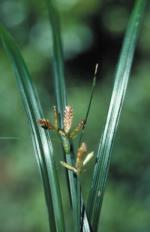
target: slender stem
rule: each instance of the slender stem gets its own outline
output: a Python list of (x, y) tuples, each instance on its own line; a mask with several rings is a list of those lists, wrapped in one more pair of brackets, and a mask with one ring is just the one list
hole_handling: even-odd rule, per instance
[(80, 146), (83, 136), (85, 128), (85, 127), (87, 123), (88, 118), (91, 107), (91, 105), (92, 101), (95, 88), (96, 84), (97, 73), (98, 69), (98, 64), (96, 64), (94, 74), (92, 85), (90, 96), (88, 105), (84, 120), (84, 125), (80, 135), (79, 142), (79, 146)]
[[(70, 186), (70, 191), (71, 203), (73, 211), (74, 227), (74, 231), (77, 232), (79, 231), (78, 224), (78, 209), (77, 192), (77, 188), (78, 182), (77, 177), (72, 171), (68, 171), (68, 174)], [(66, 154), (66, 158), (67, 162), (68, 163), (72, 165), (74, 165), (74, 163), (71, 157), (72, 157), (72, 156), (71, 152), (70, 154)]]

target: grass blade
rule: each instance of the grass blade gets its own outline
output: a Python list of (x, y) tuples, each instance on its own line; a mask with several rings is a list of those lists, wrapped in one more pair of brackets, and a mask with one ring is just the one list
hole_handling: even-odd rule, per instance
[[(53, 41), (53, 67), (54, 77), (55, 89), (56, 103), (58, 111), (60, 115), (60, 125), (63, 129), (63, 122), (64, 110), (67, 104), (67, 98), (65, 82), (64, 73), (64, 64), (62, 50), (60, 27), (59, 17), (56, 9), (53, 4), (51, 0), (46, 0), (47, 6), (48, 6), (48, 10), (50, 21), (52, 33)], [(77, 196), (76, 185), (77, 187), (76, 179), (75, 175), (71, 172), (69, 171), (65, 171), (67, 172), (68, 188), (69, 190), (71, 203), (73, 211), (74, 222), (75, 231), (77, 232), (78, 231), (77, 224), (78, 219), (77, 218), (77, 212), (78, 214), (77, 205)], [(64, 158), (66, 162), (72, 164), (73, 159), (72, 161), (73, 154), (64, 154)]]
[[(67, 99), (65, 83), (64, 72), (64, 67), (63, 56), (61, 39), (60, 30), (60, 25), (58, 13), (56, 9), (53, 4), (52, 0), (45, 0), (47, 4), (48, 8), (48, 10), (51, 26), (53, 42), (53, 65), (54, 79), (56, 96), (57, 106), (59, 112), (61, 117), (60, 116), (60, 121), (63, 117), (63, 115), (65, 107), (67, 104)], [(61, 123), (62, 125), (62, 120)]]
[[(84, 133), (88, 118), (91, 107), (93, 97), (95, 88), (96, 86), (96, 81), (98, 68), (98, 64), (96, 64), (93, 78), (92, 86), (89, 100), (87, 109), (84, 119), (84, 127), (82, 129), (79, 139), (79, 145), (80, 147), (83, 137)], [(82, 196), (80, 193), (78, 193), (78, 209), (81, 208), (81, 213), (80, 211), (81, 219), (81, 232), (82, 230), (86, 232), (88, 231), (92, 231), (91, 230), (87, 217), (85, 206), (83, 201)], [(77, 188), (78, 192), (79, 192), (79, 190), (80, 186), (78, 184), (78, 190)]]
[[(46, 0), (48, 8), (49, 16), (51, 25), (53, 41), (53, 67), (54, 73), (55, 91), (57, 107), (60, 114), (60, 125), (63, 126), (63, 116), (65, 107), (67, 104), (67, 98), (65, 82), (64, 73), (64, 63), (63, 59), (62, 48), (60, 30), (60, 26), (58, 14), (56, 9), (53, 4), (51, 0)], [(68, 171), (67, 171), (69, 186), (68, 186), (70, 194), (71, 203), (73, 211), (74, 218), (75, 224), (75, 231), (78, 232), (80, 231), (80, 222), (81, 220), (80, 215), (80, 211), (78, 208), (78, 200), (80, 200), (79, 191), (80, 190), (78, 181), (74, 174), (72, 172)], [(69, 154), (65, 154), (65, 158), (66, 162), (71, 164), (73, 162), (72, 157), (74, 157), (74, 153), (72, 149), (72, 152)], [(89, 229), (87, 217), (84, 221), (87, 229), (88, 227)], [(90, 231), (91, 230), (86, 230), (86, 232)]]
[(48, 211), (48, 215), (50, 227), (50, 231), (53, 232), (57, 231), (59, 232), (65, 231), (63, 214), (61, 197), (58, 179), (54, 160), (53, 155), (53, 150), (51, 142), (49, 136), (49, 134), (42, 129), (37, 125), (37, 120), (43, 117), (41, 108), (37, 97), (34, 89), (31, 82), (30, 75), (25, 64), (23, 59), (18, 49), (9, 33), (0, 25), (0, 38), (9, 57), (13, 66), (21, 95), (29, 121), (32, 134), (33, 144), (35, 149), (35, 153), (40, 171), (43, 183), (44, 190)]
[(97, 162), (95, 166), (92, 183), (89, 196), (88, 205), (87, 204), (88, 215), (92, 223), (93, 231), (97, 231), (101, 208), (105, 189), (110, 162), (112, 145), (114, 140), (115, 134), (118, 124), (123, 104), (128, 83), (129, 76), (133, 59), (135, 49), (139, 30), (140, 26), (144, 13), (144, 9), (146, 1), (144, 0), (137, 0), (130, 19), (124, 41), (119, 61), (117, 68), (115, 77), (115, 81), (113, 90), (110, 104), (107, 118), (103, 134), (101, 139), (99, 145), (97, 156)]

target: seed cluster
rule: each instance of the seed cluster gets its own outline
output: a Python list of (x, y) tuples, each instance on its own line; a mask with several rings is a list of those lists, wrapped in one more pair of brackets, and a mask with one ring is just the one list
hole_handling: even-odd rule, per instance
[[(38, 120), (38, 122), (42, 128), (46, 129), (47, 130), (51, 130), (57, 132), (61, 138), (62, 143), (64, 150), (66, 154), (70, 154), (70, 150), (71, 146), (70, 139), (72, 139), (77, 136), (82, 129), (84, 128), (85, 124), (85, 120), (81, 120), (77, 126), (72, 130), (71, 131), (73, 120), (73, 111), (72, 107), (68, 105), (68, 106), (65, 107), (63, 121), (63, 128), (59, 128), (59, 124), (58, 113), (56, 106), (53, 107), (54, 122), (52, 124), (49, 120), (45, 119), (42, 119)], [(87, 154), (87, 147), (85, 143), (82, 143), (78, 148), (74, 166), (71, 165), (62, 161), (60, 163), (67, 169), (72, 171), (78, 175), (80, 174), (83, 169), (84, 166), (90, 161), (94, 154), (93, 152)]]

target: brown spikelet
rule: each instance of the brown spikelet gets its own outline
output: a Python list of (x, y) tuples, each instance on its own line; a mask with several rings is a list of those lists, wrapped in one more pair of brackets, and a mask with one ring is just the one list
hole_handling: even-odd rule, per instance
[(45, 129), (54, 130), (54, 126), (46, 119), (41, 119), (37, 121), (40, 125), (41, 127)]
[(73, 130), (70, 134), (70, 138), (73, 138), (84, 128), (85, 122), (84, 120), (81, 120), (75, 129), (73, 129)]
[(85, 156), (87, 152), (87, 147), (85, 143), (82, 143), (78, 150), (77, 155), (75, 166), (76, 169), (80, 172), (82, 169), (83, 165), (83, 161)]
[(78, 150), (77, 154), (77, 158), (80, 160), (83, 160), (84, 157), (87, 152), (87, 145), (84, 143), (82, 143)]
[(71, 106), (66, 106), (64, 113), (64, 129), (65, 133), (69, 133), (70, 130), (72, 125), (73, 115), (73, 110)]

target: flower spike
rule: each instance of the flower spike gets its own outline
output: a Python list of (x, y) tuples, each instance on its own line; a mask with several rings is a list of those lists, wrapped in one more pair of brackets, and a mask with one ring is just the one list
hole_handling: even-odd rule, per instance
[(64, 130), (66, 134), (68, 134), (70, 130), (72, 125), (73, 115), (73, 110), (71, 106), (66, 106), (64, 113)]
[(73, 129), (73, 130), (70, 134), (70, 138), (75, 138), (79, 132), (83, 129), (85, 124), (85, 120), (81, 120), (75, 129)]
[(72, 171), (77, 174), (78, 172), (78, 170), (74, 167), (67, 163), (62, 161), (60, 161), (61, 165), (68, 169), (68, 170)]
[(80, 175), (80, 174), (83, 170), (83, 169), (87, 164), (93, 157), (94, 156), (94, 152), (92, 152), (86, 155), (87, 151), (87, 147), (85, 143), (82, 143), (77, 152), (77, 155), (75, 165), (73, 166), (69, 164), (62, 161), (60, 161), (61, 165), (69, 170), (74, 172), (76, 175)]
[(94, 156), (94, 152), (91, 152), (88, 154), (87, 155), (83, 162), (83, 167), (87, 165), (89, 162)]
[(82, 143), (78, 150), (77, 155), (75, 166), (78, 171), (80, 172), (83, 166), (83, 161), (85, 156), (87, 152), (87, 147), (85, 143)]

